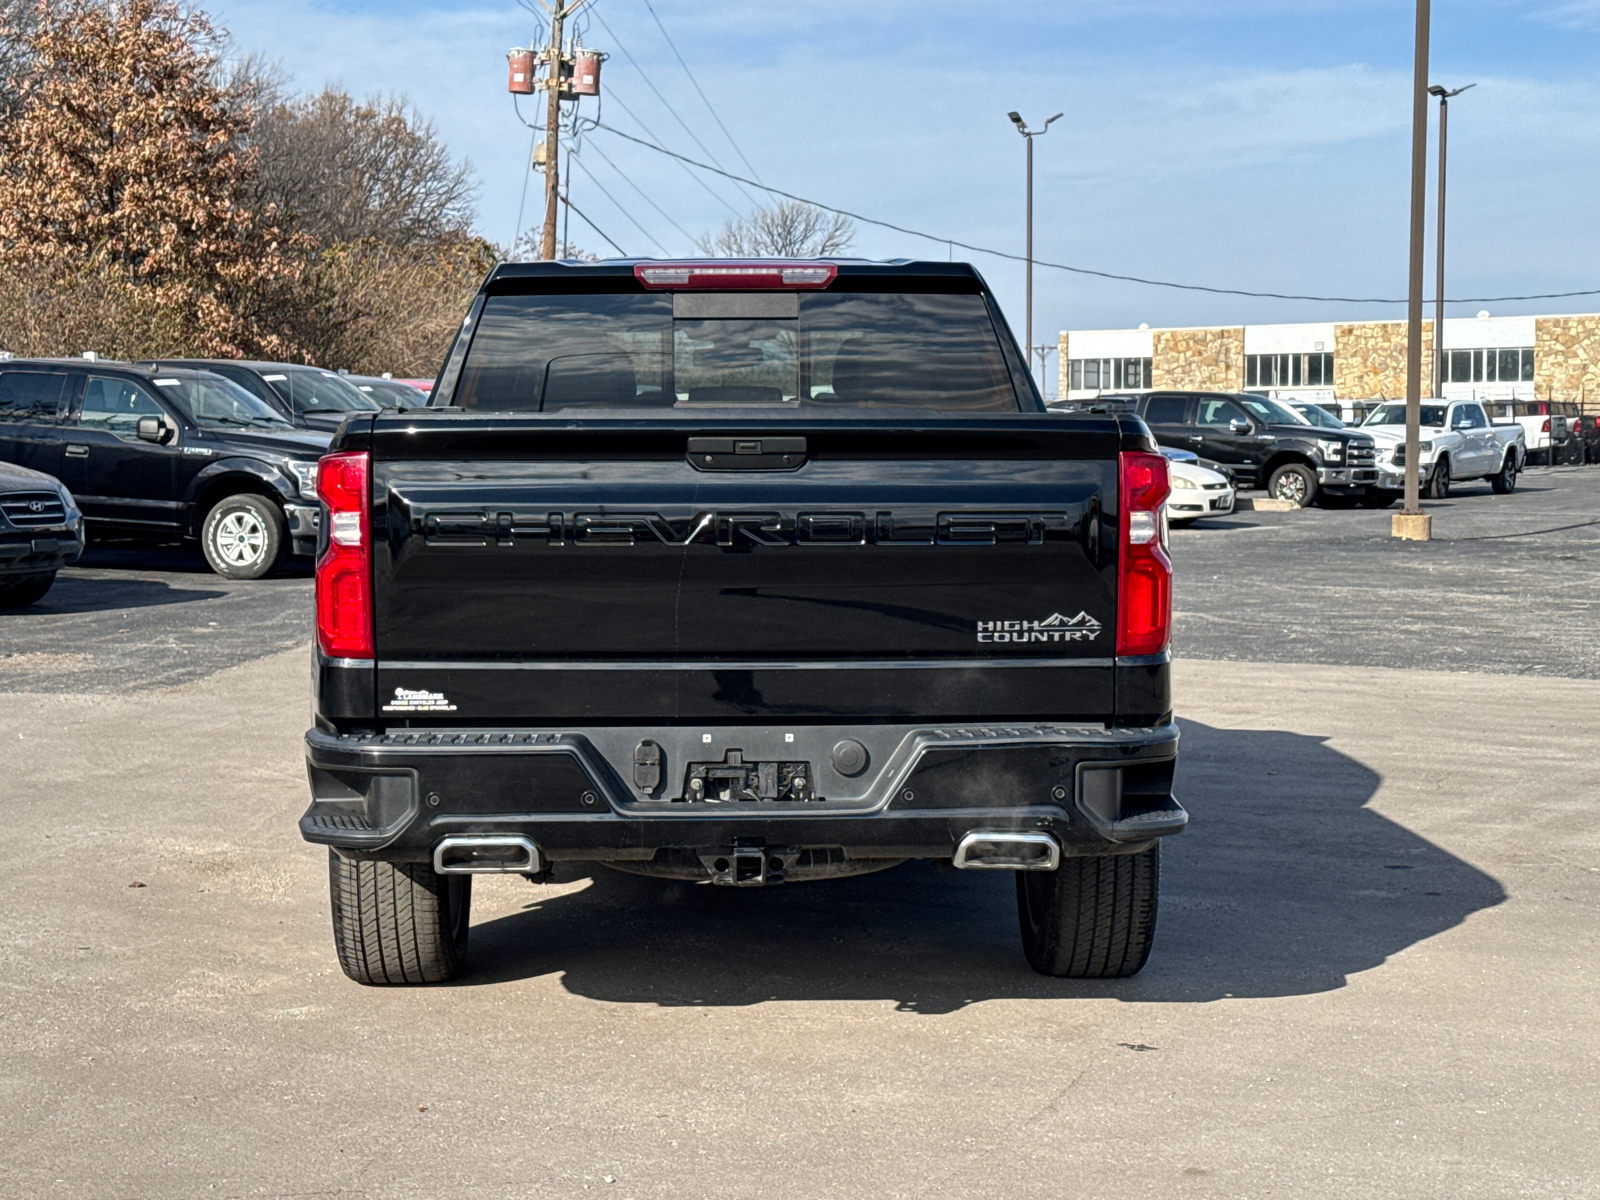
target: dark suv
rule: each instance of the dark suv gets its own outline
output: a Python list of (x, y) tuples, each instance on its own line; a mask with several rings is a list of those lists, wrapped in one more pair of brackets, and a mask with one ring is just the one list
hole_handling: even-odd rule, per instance
[(68, 360), (11, 360), (0, 362), (0, 459), (55, 476), (75, 495), (92, 532), (169, 538), (198, 538), (210, 567), (227, 578), (256, 578), (267, 573), (285, 552), (310, 556), (315, 550), (319, 511), (315, 489), (317, 462), (328, 443), (328, 434), (296, 429), (266, 404), (221, 376), (203, 371), (150, 368), (121, 363)]
[(1334, 429), (1312, 426), (1279, 401), (1252, 394), (1161, 390), (1128, 398), (1161, 445), (1194, 451), (1204, 465), (1228, 469), (1241, 488), (1262, 487), (1273, 497), (1306, 506), (1319, 497), (1360, 499), (1376, 481), (1375, 441), (1357, 430)]
[(305, 365), (244, 360), (218, 359), (160, 359), (144, 361), (143, 365), (164, 369), (176, 368), (214, 372), (234, 382), (266, 403), (285, 419), (298, 428), (332, 432), (351, 414), (371, 415), (383, 406), (335, 372)]

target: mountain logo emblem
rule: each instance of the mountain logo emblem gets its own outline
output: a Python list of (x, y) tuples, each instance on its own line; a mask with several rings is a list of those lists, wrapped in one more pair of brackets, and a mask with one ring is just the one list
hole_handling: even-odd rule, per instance
[(1070, 618), (1065, 617), (1059, 612), (1053, 613), (1049, 618), (1037, 623), (1037, 627), (1042, 629), (1055, 628), (1100, 628), (1100, 622), (1096, 620), (1085, 612), (1080, 612), (1077, 616)]
[(1041, 620), (976, 621), (976, 636), (979, 643), (1010, 645), (1094, 641), (1103, 629), (1102, 622), (1081, 610), (1077, 615), (1069, 618), (1058, 611)]

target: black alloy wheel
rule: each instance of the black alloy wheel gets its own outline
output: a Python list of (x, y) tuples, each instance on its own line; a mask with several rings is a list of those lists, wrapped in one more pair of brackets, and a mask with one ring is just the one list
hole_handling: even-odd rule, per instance
[(1490, 483), (1495, 494), (1510, 494), (1515, 490), (1517, 479), (1517, 473), (1515, 457), (1515, 450), (1507, 451), (1501, 470), (1491, 477)]
[(1430, 479), (1427, 494), (1430, 499), (1443, 500), (1448, 498), (1451, 485), (1451, 475), (1449, 459), (1445, 457), (1440, 459), (1434, 470)]

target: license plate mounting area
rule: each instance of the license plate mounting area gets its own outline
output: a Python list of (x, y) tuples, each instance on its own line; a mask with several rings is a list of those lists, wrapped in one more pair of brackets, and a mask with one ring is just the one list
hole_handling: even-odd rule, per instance
[(802, 761), (764, 761), (746, 762), (742, 750), (727, 750), (722, 762), (693, 762), (688, 764), (685, 794), (688, 801), (714, 804), (770, 801), (809, 802), (818, 800), (810, 764)]

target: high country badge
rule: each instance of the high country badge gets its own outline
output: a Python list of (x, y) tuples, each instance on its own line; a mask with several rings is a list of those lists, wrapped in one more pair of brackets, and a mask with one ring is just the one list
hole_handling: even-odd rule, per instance
[(1102, 631), (1101, 623), (1083, 611), (1070, 619), (1058, 612), (1043, 620), (1035, 621), (1018, 620), (980, 621), (976, 622), (978, 642), (986, 644), (1027, 644), (1094, 641)]

